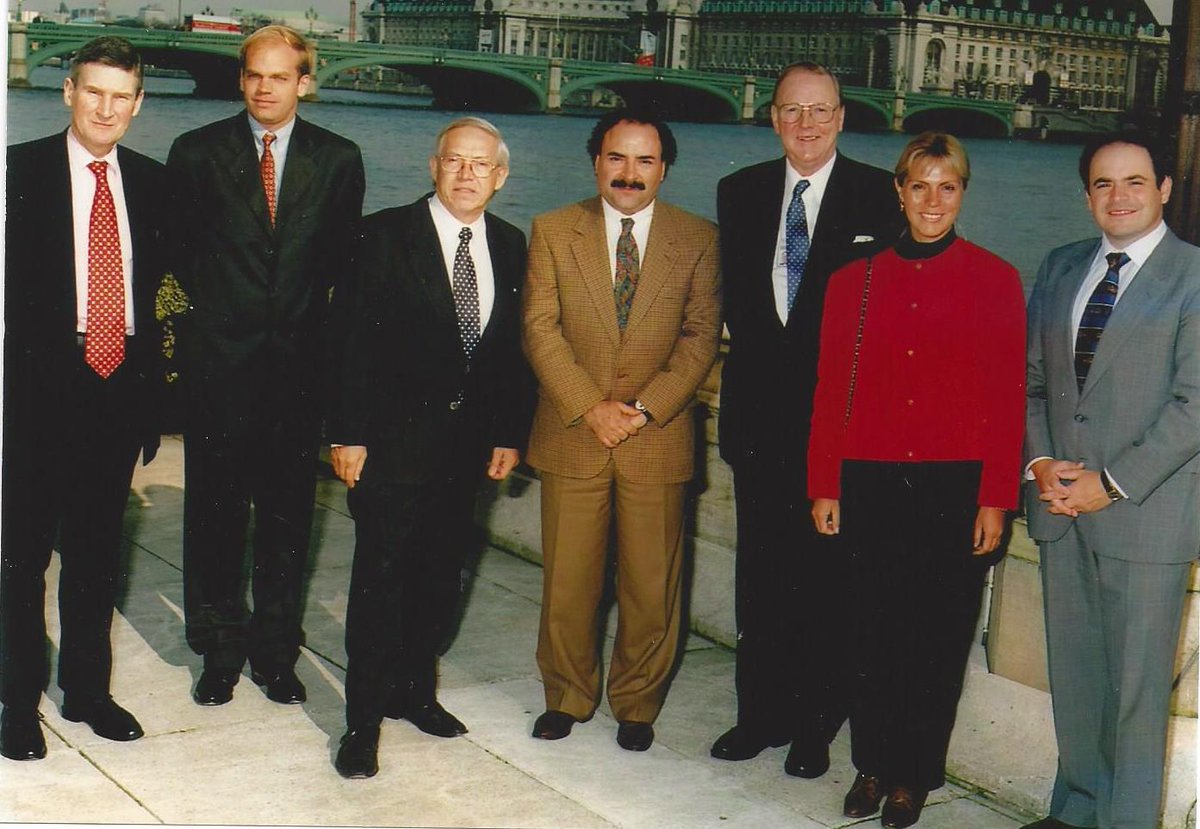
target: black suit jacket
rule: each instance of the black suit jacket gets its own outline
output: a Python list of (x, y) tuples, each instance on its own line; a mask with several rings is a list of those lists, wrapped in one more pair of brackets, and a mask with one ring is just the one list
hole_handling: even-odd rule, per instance
[(246, 111), (182, 135), (173, 144), (166, 164), (172, 187), (172, 246), (174, 273), (190, 300), (189, 311), (176, 323), (181, 375), (205, 408), (226, 425), (235, 424), (258, 397), (264, 373), (269, 372), (273, 381), (297, 392), (297, 405), (312, 405), (321, 377), (329, 292), (349, 269), (355, 228), (360, 217), (365, 183), (360, 151), (351, 141), (297, 118), (287, 151), (274, 226), (270, 222), (257, 156)]
[[(533, 380), (520, 348), (520, 294), (526, 263), (526, 238), (519, 229), (491, 214), (485, 214), (487, 240), (495, 281), (495, 304), (470, 364), (464, 355), (450, 281), (426, 196), (411, 204), (382, 211), (364, 219), (354, 280), (335, 293), (335, 313), (341, 342), (336, 415), (331, 416), (328, 432), (331, 443), (366, 446), (369, 452), (362, 479), (395, 483), (423, 483), (452, 475), (482, 474), (493, 447), (525, 448), (533, 402)], [(467, 417), (467, 429), (456, 419)], [(461, 461), (469, 468), (453, 468)]]
[[(726, 320), (731, 345), (722, 372), (719, 430), (721, 458), (732, 464), (755, 458), (781, 457), (789, 463), (805, 464), (819, 347), (819, 335), (826, 285), (831, 274), (845, 263), (868, 255), (895, 241), (903, 225), (891, 174), (838, 154), (818, 214), (804, 277), (786, 326), (781, 323), (776, 312), (771, 276), (783, 198), (786, 159), (782, 158), (747, 167), (720, 180), (718, 187), (718, 210)], [(857, 237), (873, 237), (873, 242), (855, 242)]]
[[(6, 437), (19, 441), (59, 440), (65, 419), (68, 384), (81, 360), (76, 338), (77, 314), (71, 184), (65, 132), (8, 148), (4, 319), (4, 400)], [(121, 146), (117, 149), (131, 236), (133, 263), (132, 282), (135, 336), (127, 340), (125, 364), (129, 417), (143, 445), (143, 461), (149, 463), (157, 449), (163, 373), (161, 324), (155, 318), (155, 297), (165, 269), (163, 240), (159, 225), (165, 215), (163, 165)]]

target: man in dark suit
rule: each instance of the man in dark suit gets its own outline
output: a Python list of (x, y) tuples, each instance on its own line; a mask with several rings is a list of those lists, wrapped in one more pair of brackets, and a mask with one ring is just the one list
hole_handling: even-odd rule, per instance
[(738, 640), (736, 659), (738, 723), (713, 743), (711, 756), (729, 760), (749, 759), (767, 747), (792, 743), (785, 765), (787, 773), (812, 779), (828, 769), (828, 746), (846, 717), (849, 694), (848, 645), (839, 634), (846, 628), (842, 558), (831, 544), (814, 532), (806, 496), (806, 458), (825, 287), (832, 271), (895, 240), (902, 225), (891, 174), (841, 156), (836, 146), (845, 115), (836, 78), (821, 65), (800, 62), (783, 70), (776, 84), (771, 115), (786, 157), (743, 168), (718, 183), (718, 205), (723, 275), (726, 286), (725, 315), (731, 343), (722, 374), (719, 427), (720, 455), (733, 469), (737, 520), (736, 605)]
[(89, 724), (95, 733), (110, 740), (135, 740), (144, 733), (134, 717), (114, 702), (109, 694), (112, 663), (110, 628), (117, 588), (122, 518), (139, 449), (148, 464), (158, 448), (158, 397), (162, 381), (161, 330), (155, 316), (155, 296), (164, 271), (159, 226), (162, 215), (162, 165), (118, 145), (142, 103), (142, 69), (139, 54), (122, 38), (101, 36), (78, 50), (63, 88), (72, 123), (65, 132), (8, 149), (5, 291), (2, 546), (0, 585), (1, 755), (16, 760), (40, 759), (47, 753), (36, 710), (46, 681), (45, 573), (57, 535), (61, 564), (59, 587), (60, 641), (58, 683), (63, 691), (62, 716)]
[(532, 380), (520, 350), (520, 289), (526, 258), (524, 233), (484, 210), (508, 177), (508, 150), (495, 126), (479, 118), (461, 118), (441, 131), (428, 165), (437, 191), (407, 206), (382, 211), (365, 219), (354, 279), (335, 293), (335, 319), (339, 335), (335, 413), (329, 425), (333, 470), (349, 486), (348, 502), (356, 524), (356, 544), (347, 619), (346, 731), (334, 765), (348, 779), (376, 774), (381, 718), (406, 718), (424, 733), (451, 738), (468, 730), (436, 701), (437, 658), (450, 633), (457, 610), (465, 555), (475, 536), (471, 529), (475, 496), (484, 476), (503, 481), (517, 464), (530, 424)]
[[(309, 90), (313, 48), (295, 31), (283, 26), (266, 26), (246, 38), (241, 49), (241, 81), (246, 111), (183, 135), (174, 142), (166, 165), (175, 196), (172, 208), (174, 272), (191, 303), (177, 327), (177, 356), (187, 413), (185, 428), (184, 578), (187, 637), (192, 649), (204, 657), (204, 669), (192, 695), (199, 705), (219, 705), (228, 702), (248, 656), (253, 678), (276, 703), (303, 703), (307, 692), (293, 670), (302, 644), (302, 578), (309, 550), (320, 426), (319, 402), (329, 290), (348, 268), (354, 228), (361, 215), (364, 175), (359, 150), (352, 142), (297, 118), (298, 99)], [(255, 511), (251, 615), (246, 605), (244, 572), (246, 537), (251, 502)]]
[(1079, 169), (1093, 218), (1104, 235), (1057, 248), (1044, 259), (1029, 304), (1027, 408), (1028, 512), (1030, 535), (1040, 543), (1050, 678), (1059, 760), (1048, 817), (1029, 826), (1039, 829), (1156, 829), (1160, 820), (1170, 694), (1185, 593), (1200, 540), (1200, 250), (1176, 238), (1161, 218), (1173, 184), (1153, 144), (1133, 135), (1095, 139), (1083, 152)]

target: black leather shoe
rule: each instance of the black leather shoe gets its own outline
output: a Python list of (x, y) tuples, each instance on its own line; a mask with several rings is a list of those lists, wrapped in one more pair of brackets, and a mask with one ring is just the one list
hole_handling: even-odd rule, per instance
[(376, 726), (372, 728), (350, 729), (342, 738), (335, 762), (335, 768), (342, 777), (350, 779), (372, 778), (378, 771), (377, 751), (380, 729)]
[(844, 800), (844, 815), (853, 818), (862, 818), (871, 816), (878, 811), (885, 794), (885, 789), (879, 778), (859, 772), (854, 781)]
[(547, 710), (536, 719), (531, 736), (539, 739), (548, 740), (557, 740), (569, 736), (575, 723), (579, 722), (573, 716), (561, 711)]
[(212, 706), (221, 705), (227, 703), (232, 699), (234, 687), (240, 678), (240, 671), (213, 669), (204, 669), (193, 692), (193, 699), (198, 705)]
[(434, 736), (450, 738), (468, 733), (466, 726), (453, 715), (448, 712), (436, 701), (415, 708), (411, 707), (404, 711), (402, 716), (423, 732)]
[(654, 731), (651, 723), (631, 722), (621, 722), (619, 726), (616, 739), (619, 746), (627, 751), (646, 751), (652, 744), (654, 740)]
[(61, 713), (64, 719), (74, 722), (86, 722), (96, 735), (112, 741), (131, 741), (141, 738), (144, 733), (142, 728), (134, 716), (113, 701), (111, 697), (94, 700), (79, 700), (73, 697), (64, 697)]
[(787, 737), (765, 737), (757, 736), (741, 725), (737, 725), (724, 733), (715, 741), (710, 750), (710, 756), (719, 759), (733, 761), (739, 761), (753, 758), (766, 748), (771, 747), (780, 747), (788, 742)]
[(1083, 827), (1077, 827), (1073, 825), (1065, 823), (1055, 818), (1049, 816), (1040, 820), (1025, 825), (1020, 829), (1086, 829)]
[(917, 823), (929, 792), (897, 786), (889, 789), (882, 813), (882, 825), (888, 829), (904, 829)]
[(306, 688), (298, 678), (292, 668), (286, 668), (270, 674), (264, 674), (252, 670), (251, 679), (257, 684), (266, 688), (266, 695), (270, 700), (282, 704), (298, 704), (307, 701)]
[(824, 744), (808, 744), (793, 740), (784, 765), (784, 770), (789, 775), (809, 779), (819, 778), (828, 770), (830, 763), (828, 745)]
[(0, 714), (0, 756), (15, 760), (36, 760), (44, 758), (47, 752), (46, 744), (41, 730), (37, 709), (12, 709), (6, 706)]

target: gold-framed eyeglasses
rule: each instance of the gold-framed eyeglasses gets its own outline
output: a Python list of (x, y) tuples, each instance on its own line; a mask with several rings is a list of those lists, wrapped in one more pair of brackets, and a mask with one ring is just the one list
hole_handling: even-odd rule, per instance
[(477, 178), (488, 178), (500, 165), (483, 159), (467, 158), (461, 156), (453, 155), (451, 156), (439, 156), (439, 164), (442, 170), (451, 173), (456, 173), (461, 171), (465, 165), (469, 165), (471, 171)]
[(817, 103), (788, 103), (775, 106), (779, 120), (784, 123), (794, 123), (800, 120), (803, 114), (807, 110), (811, 116), (814, 123), (823, 124), (831, 122), (840, 105), (826, 102)]

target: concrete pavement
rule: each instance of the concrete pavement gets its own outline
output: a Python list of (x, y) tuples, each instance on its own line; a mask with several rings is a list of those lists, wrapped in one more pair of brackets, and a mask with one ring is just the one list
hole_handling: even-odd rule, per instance
[[(708, 745), (735, 719), (731, 652), (693, 634), (656, 729), (659, 738), (644, 755), (622, 751), (615, 743), (616, 725), (605, 706), (566, 740), (547, 744), (528, 735), (544, 704), (534, 659), (541, 584), (539, 567), (491, 547), (479, 557), (457, 640), (442, 661), (440, 700), (471, 728), (465, 737), (447, 740), (424, 735), (404, 721), (384, 721), (380, 750), (380, 774), (371, 780), (345, 781), (331, 767), (343, 728), (344, 624), (354, 532), (339, 481), (319, 483), (314, 553), (304, 620), (309, 639), (297, 670), (310, 695), (304, 706), (277, 706), (244, 675), (230, 704), (211, 708), (194, 705), (189, 695), (199, 673), (199, 660), (184, 644), (181, 588), (182, 443), (167, 437), (158, 460), (136, 474), (126, 519), (129, 578), (114, 624), (114, 697), (139, 717), (147, 736), (131, 744), (110, 743), (60, 716), (61, 694), (53, 682), (41, 706), (50, 755), (43, 761), (21, 763), (0, 759), (0, 822), (49, 822), (498, 827), (792, 827), (808, 829), (878, 824), (877, 818), (857, 822), (841, 816), (841, 800), (853, 777), (846, 728), (833, 746), (831, 771), (815, 782), (790, 778), (781, 770), (786, 749), (769, 749), (753, 760), (735, 764), (710, 759)], [(934, 792), (919, 825), (928, 829), (1012, 829), (1043, 810), (1055, 761), (1047, 695), (986, 673), (981, 650), (973, 658), (951, 753), (952, 772), (963, 782)], [(1175, 719), (1172, 733), (1189, 765), (1171, 769), (1167, 828), (1195, 826), (1195, 720)], [(51, 570), (48, 605), (53, 606), (57, 572)], [(57, 642), (56, 613), (50, 612), (51, 639)]]

